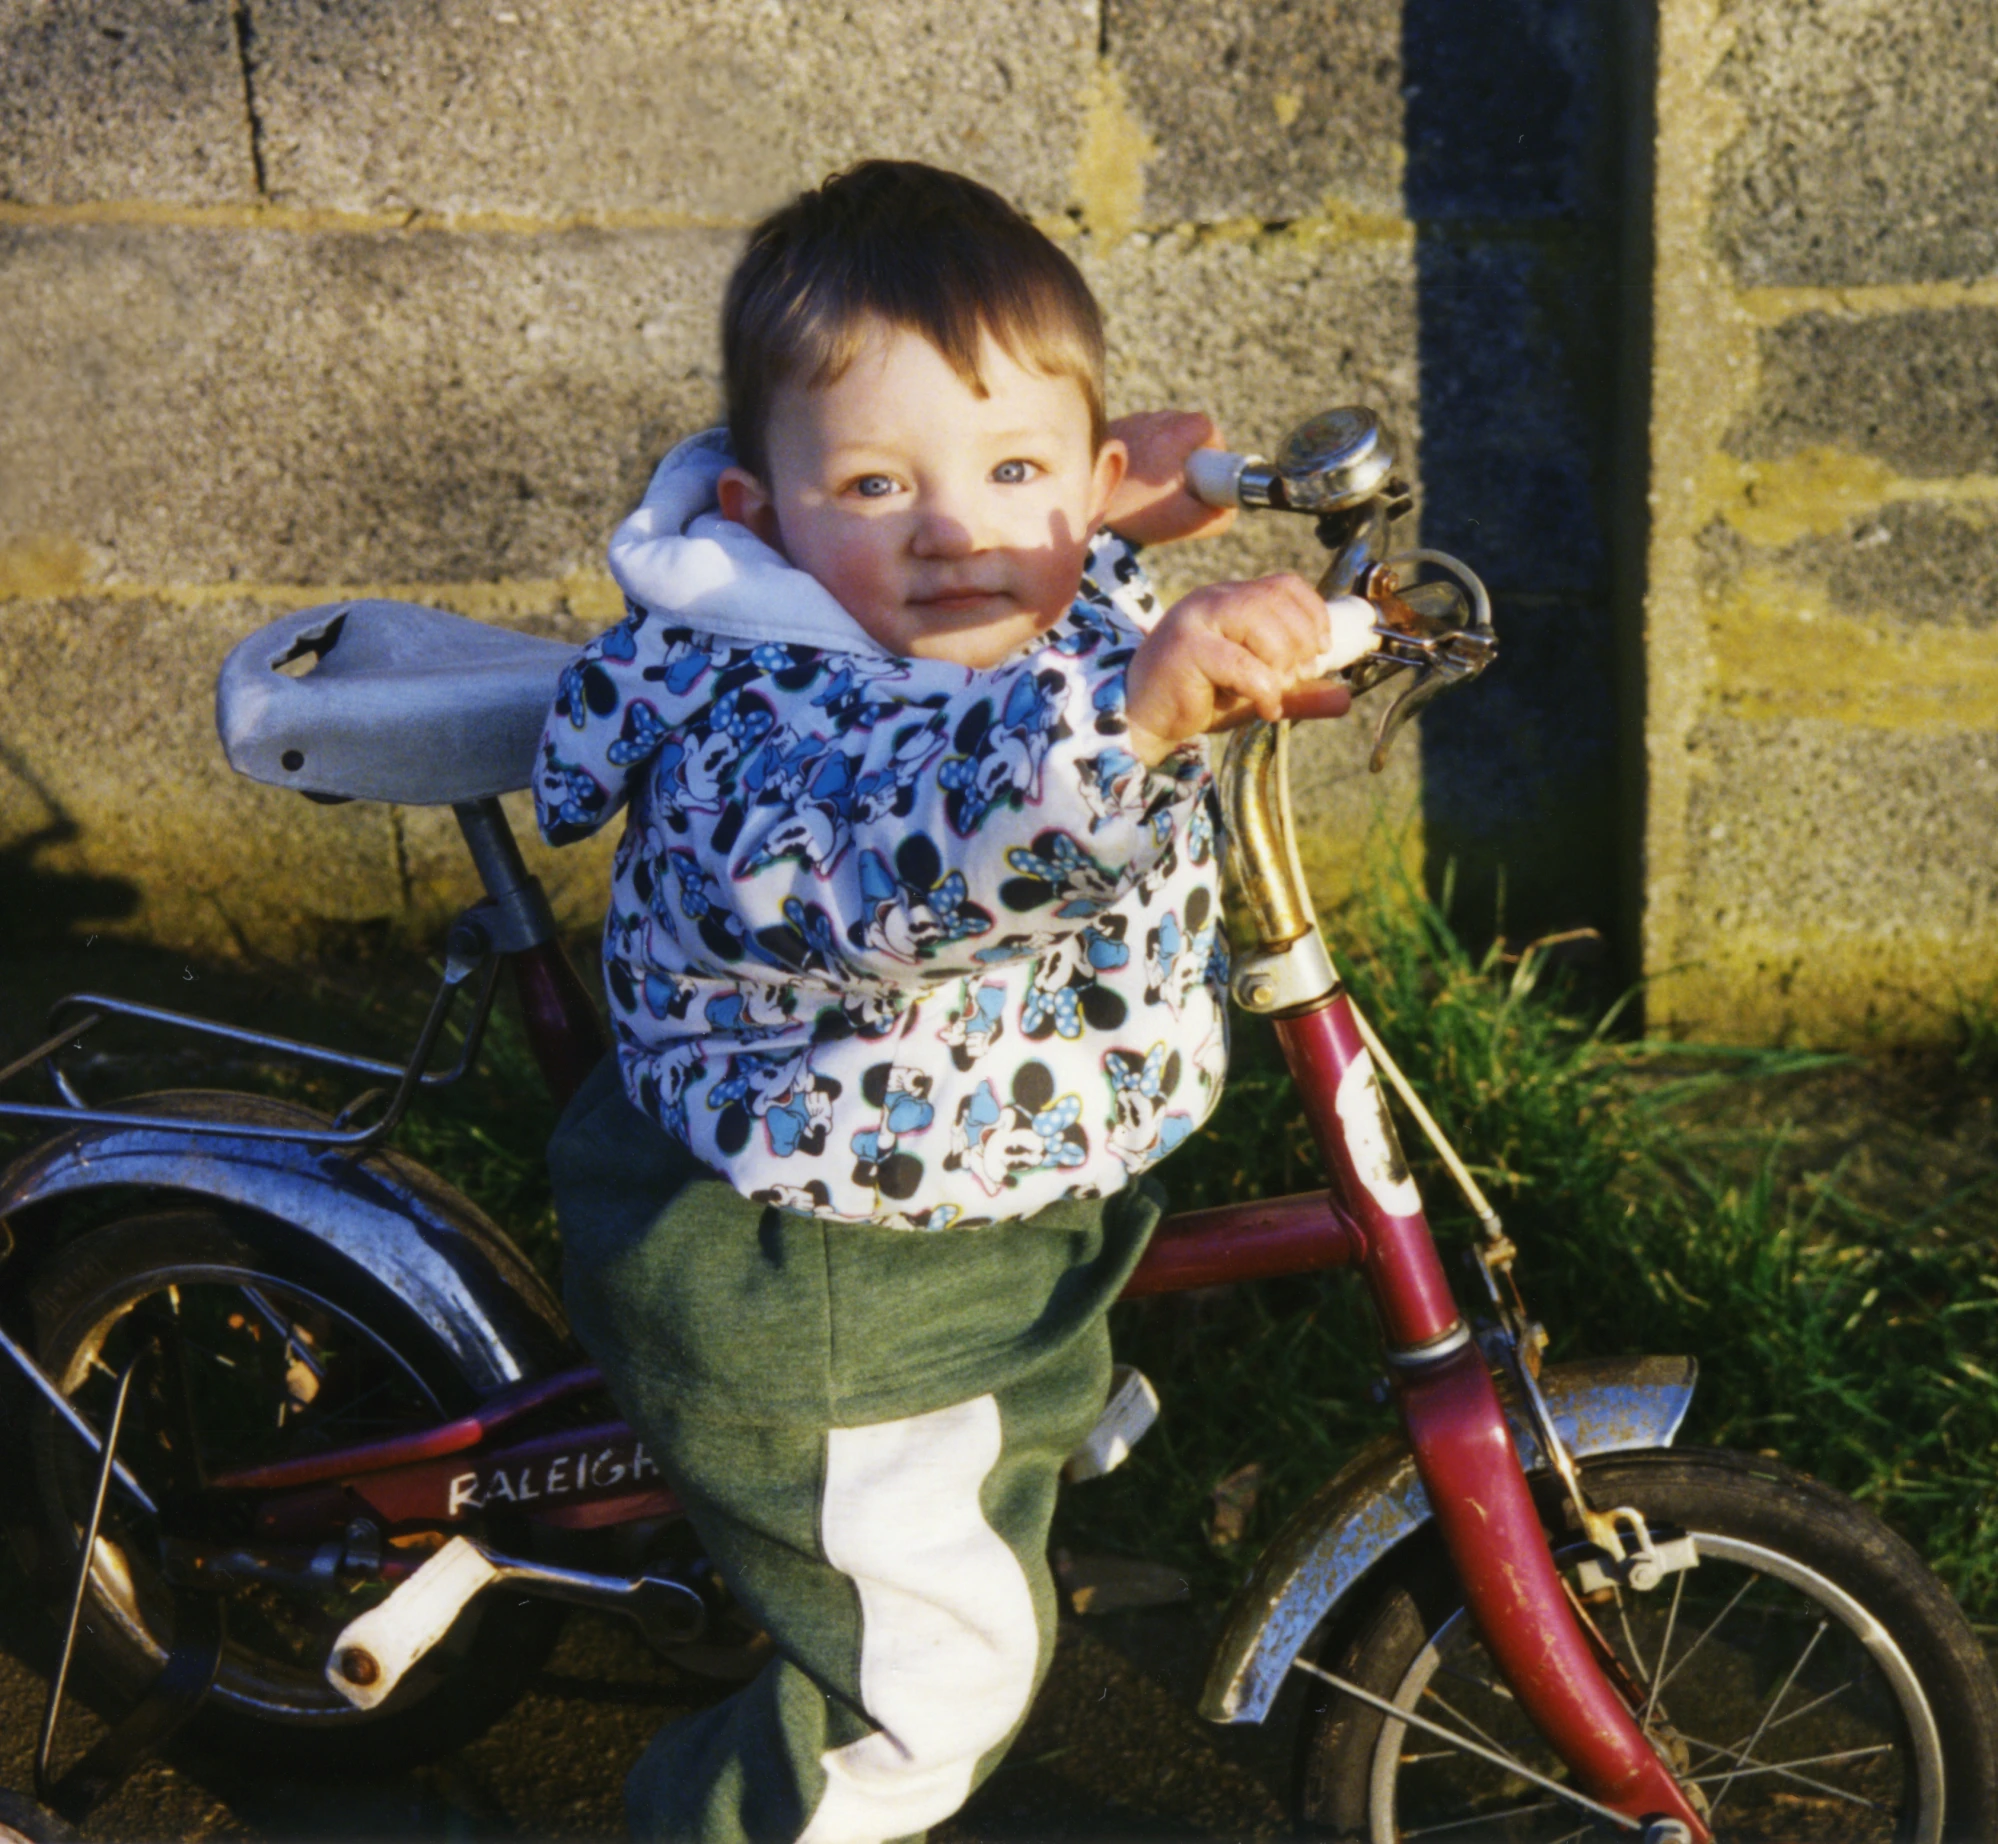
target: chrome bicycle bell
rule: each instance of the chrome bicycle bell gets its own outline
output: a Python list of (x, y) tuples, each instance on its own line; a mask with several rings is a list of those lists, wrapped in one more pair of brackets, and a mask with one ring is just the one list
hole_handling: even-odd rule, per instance
[(1375, 413), (1363, 407), (1349, 406), (1326, 410), (1305, 421), (1286, 438), (1273, 461), (1252, 460), (1242, 471), (1238, 488), (1241, 504), (1323, 515), (1361, 505), (1385, 487), (1395, 462), (1394, 439)]

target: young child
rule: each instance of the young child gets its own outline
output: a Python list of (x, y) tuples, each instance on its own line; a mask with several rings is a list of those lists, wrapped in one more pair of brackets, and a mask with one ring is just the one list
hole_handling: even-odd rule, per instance
[(951, 1814), (1004, 1753), (1049, 1663), (1056, 1606), (1044, 1552), (1057, 1472), (1104, 1405), (1109, 1363), (1104, 1319), (1161, 1209), (1145, 1171), (1213, 1108), (1227, 1059), (1213, 802), (1198, 738), (1245, 714), (1336, 714), (1345, 692), (1308, 680), (1328, 633), (1323, 601), (1294, 576), (1203, 589), (1161, 615), (1128, 546), (1224, 524), (1176, 484), (1206, 419), (1161, 414), (1105, 425), (1100, 317), (1080, 274), (1050, 241), (982, 185), (919, 165), (867, 162), (759, 225), (729, 286), (723, 320), (729, 424), (675, 448), (610, 546), (629, 614), (569, 668), (544, 735), (535, 791), (542, 830), (556, 844), (590, 833), (627, 805), (603, 947), (618, 1048), (569, 1107), (551, 1147), (572, 1321), (777, 1656), (747, 1690), (657, 1736), (626, 1788), (635, 1835), (710, 1840), (881, 1840), (914, 1836)]

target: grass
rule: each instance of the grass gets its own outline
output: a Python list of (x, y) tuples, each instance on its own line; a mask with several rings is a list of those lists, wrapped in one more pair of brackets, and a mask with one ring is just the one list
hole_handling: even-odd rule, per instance
[(1955, 1064), (1967, 1079), (1987, 1085), (1998, 1083), (1998, 983), (1994, 983), (1976, 994), (1967, 996), (1960, 1001), (1954, 1023), (1953, 1047)]
[[(1848, 1181), (1852, 1158), (1814, 1159), (1779, 1122), (1742, 1127), (1743, 1099), (1847, 1061), (1799, 1052), (1713, 1051), (1614, 1040), (1540, 953), (1471, 955), (1435, 906), (1401, 891), (1375, 895), (1341, 923), (1361, 946), (1341, 963), (1352, 992), (1498, 1207), (1523, 1256), (1516, 1272), (1559, 1357), (1649, 1351), (1695, 1354), (1703, 1377), (1683, 1440), (1769, 1452), (1865, 1500), (1918, 1544), (1976, 1618), (1998, 1614), (1998, 1278), (1990, 1273), (1985, 1241), (1997, 1175), (1987, 1170), (1917, 1209)], [(1072, 1546), (1169, 1555), (1212, 1591), (1227, 1587), (1282, 1517), (1388, 1417), (1370, 1403), (1377, 1345), (1357, 1280), (1335, 1273), (1193, 1300), (1158, 1299), (1118, 1309), (1118, 1347), (1161, 1385), (1166, 1417), (1119, 1474), (1068, 1499), (1063, 1536)], [(1165, 1173), (1179, 1204), (1208, 1203), (1316, 1182), (1308, 1131), (1267, 1032), (1242, 1032), (1234, 1081), (1217, 1115)], [(1446, 1249), (1468, 1242), (1469, 1216), (1409, 1122), (1404, 1137)], [(1218, 1547), (1209, 1539), (1214, 1487), (1249, 1466), (1260, 1469), (1256, 1510), (1242, 1542)], [(1959, 1057), (1959, 1080), (1976, 1080), (1971, 1057)]]
[(511, 1006), (496, 1004), (488, 1024), (477, 1067), (463, 1082), (418, 1103), (396, 1134), (397, 1149), (444, 1175), (504, 1227), (551, 1285), (559, 1279), (560, 1239), (543, 1155), (558, 1114), (529, 1050), (521, 1022)]

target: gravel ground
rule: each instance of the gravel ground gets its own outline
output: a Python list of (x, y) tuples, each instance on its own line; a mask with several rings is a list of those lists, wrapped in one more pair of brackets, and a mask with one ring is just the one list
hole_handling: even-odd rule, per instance
[[(715, 1693), (654, 1654), (631, 1629), (609, 1617), (577, 1612), (526, 1697), (480, 1740), (430, 1767), (374, 1781), (305, 1781), (259, 1775), (251, 1763), (215, 1761), (180, 1745), (147, 1762), (92, 1815), (82, 1834), (90, 1840), (445, 1840), (622, 1838), (621, 1777), (657, 1726)], [(959, 1817), (932, 1834), (939, 1844), (981, 1844), (985, 1840), (1260, 1839), (1282, 1833), (1284, 1772), (1276, 1737), (1216, 1729), (1192, 1714), (1209, 1621), (1190, 1607), (1072, 1622), (1064, 1627), (1054, 1669), (1011, 1756)], [(19, 1575), (0, 1563), (0, 1788), (28, 1791), (52, 1644)], [(58, 1740), (58, 1762), (73, 1760), (102, 1728), (87, 1707), (72, 1704)]]

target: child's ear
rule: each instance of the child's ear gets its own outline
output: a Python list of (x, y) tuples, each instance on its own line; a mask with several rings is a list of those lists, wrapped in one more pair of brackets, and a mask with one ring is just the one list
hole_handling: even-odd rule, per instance
[(1105, 440), (1096, 457), (1093, 470), (1089, 527), (1092, 534), (1101, 526), (1118, 489), (1122, 483), (1128, 467), (1128, 449), (1122, 440), (1111, 436)]
[(723, 470), (717, 481), (719, 508), (723, 517), (747, 528), (762, 541), (781, 552), (782, 546), (774, 501), (768, 490), (758, 478), (741, 467), (732, 465)]

